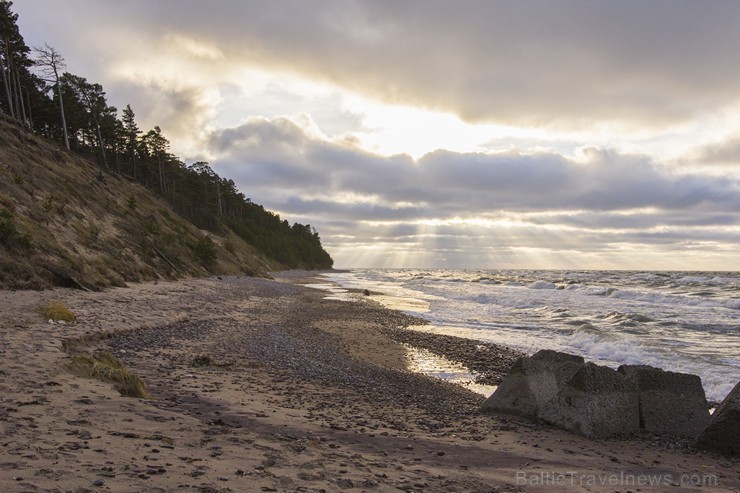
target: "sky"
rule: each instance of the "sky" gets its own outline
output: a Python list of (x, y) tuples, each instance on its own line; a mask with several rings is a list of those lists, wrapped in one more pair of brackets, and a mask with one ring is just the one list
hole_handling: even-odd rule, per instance
[(52, 45), (65, 56), (68, 71), (104, 85), (109, 103), (121, 108), (130, 103), (143, 130), (159, 125), (170, 140), (172, 151), (186, 162), (207, 160), (220, 176), (233, 179), (244, 194), (290, 221), (315, 226), (336, 267), (740, 270), (740, 8), (737, 0), (516, 0), (285, 0), (257, 1), (127, 0), (14, 0), (21, 30), (28, 46)]

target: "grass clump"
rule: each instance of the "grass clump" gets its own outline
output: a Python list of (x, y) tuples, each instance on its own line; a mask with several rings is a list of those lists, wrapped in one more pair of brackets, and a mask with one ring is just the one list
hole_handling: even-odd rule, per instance
[(58, 301), (52, 301), (41, 307), (40, 312), (41, 316), (48, 320), (70, 322), (76, 321), (76, 315), (65, 306), (65, 305)]
[(68, 368), (74, 373), (78, 375), (97, 379), (116, 384), (119, 391), (123, 396), (143, 398), (147, 397), (146, 385), (140, 377), (131, 372), (113, 355), (107, 351), (102, 351), (94, 354), (82, 353), (74, 355)]

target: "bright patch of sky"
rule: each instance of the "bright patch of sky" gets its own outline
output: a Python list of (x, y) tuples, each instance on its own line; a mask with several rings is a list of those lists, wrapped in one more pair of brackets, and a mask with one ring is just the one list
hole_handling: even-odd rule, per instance
[(130, 103), (142, 128), (161, 126), (175, 153), (187, 161), (208, 160), (220, 175), (233, 179), (246, 195), (289, 220), (315, 225), (338, 267), (516, 267), (740, 270), (740, 69), (735, 52), (740, 43), (740, 2), (553, 0), (469, 0), (463, 8), (445, 0), (321, 2), (222, 0), (217, 5), (187, 0), (104, 2), (93, 0), (24, 0), (13, 3), (28, 45), (52, 44), (66, 56), (69, 71), (104, 85), (110, 103), (120, 108)]

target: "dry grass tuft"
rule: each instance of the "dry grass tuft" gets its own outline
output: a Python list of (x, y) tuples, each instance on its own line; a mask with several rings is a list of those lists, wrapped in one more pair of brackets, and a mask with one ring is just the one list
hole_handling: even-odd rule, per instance
[(95, 354), (84, 353), (76, 354), (68, 366), (71, 371), (77, 375), (100, 379), (101, 380), (117, 384), (119, 392), (124, 396), (142, 398), (147, 397), (146, 385), (140, 377), (130, 372), (117, 358), (107, 351), (103, 351)]
[(72, 322), (76, 320), (75, 314), (59, 301), (52, 301), (40, 308), (39, 312), (45, 320)]

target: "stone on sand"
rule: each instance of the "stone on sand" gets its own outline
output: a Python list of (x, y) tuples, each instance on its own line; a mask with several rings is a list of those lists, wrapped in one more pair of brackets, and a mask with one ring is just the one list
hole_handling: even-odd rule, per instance
[(710, 418), (706, 398), (700, 377), (696, 375), (666, 371), (655, 367), (644, 365), (621, 365), (617, 371), (624, 375), (635, 384), (638, 394), (640, 422), (640, 427), (649, 432), (663, 435), (697, 437), (706, 426)]
[(519, 359), (497, 390), (482, 406), (483, 411), (508, 413), (539, 419), (564, 429), (589, 437), (600, 438), (637, 431), (639, 427), (637, 396), (634, 384), (623, 375), (609, 368), (585, 362), (581, 357), (544, 349), (531, 357)]

